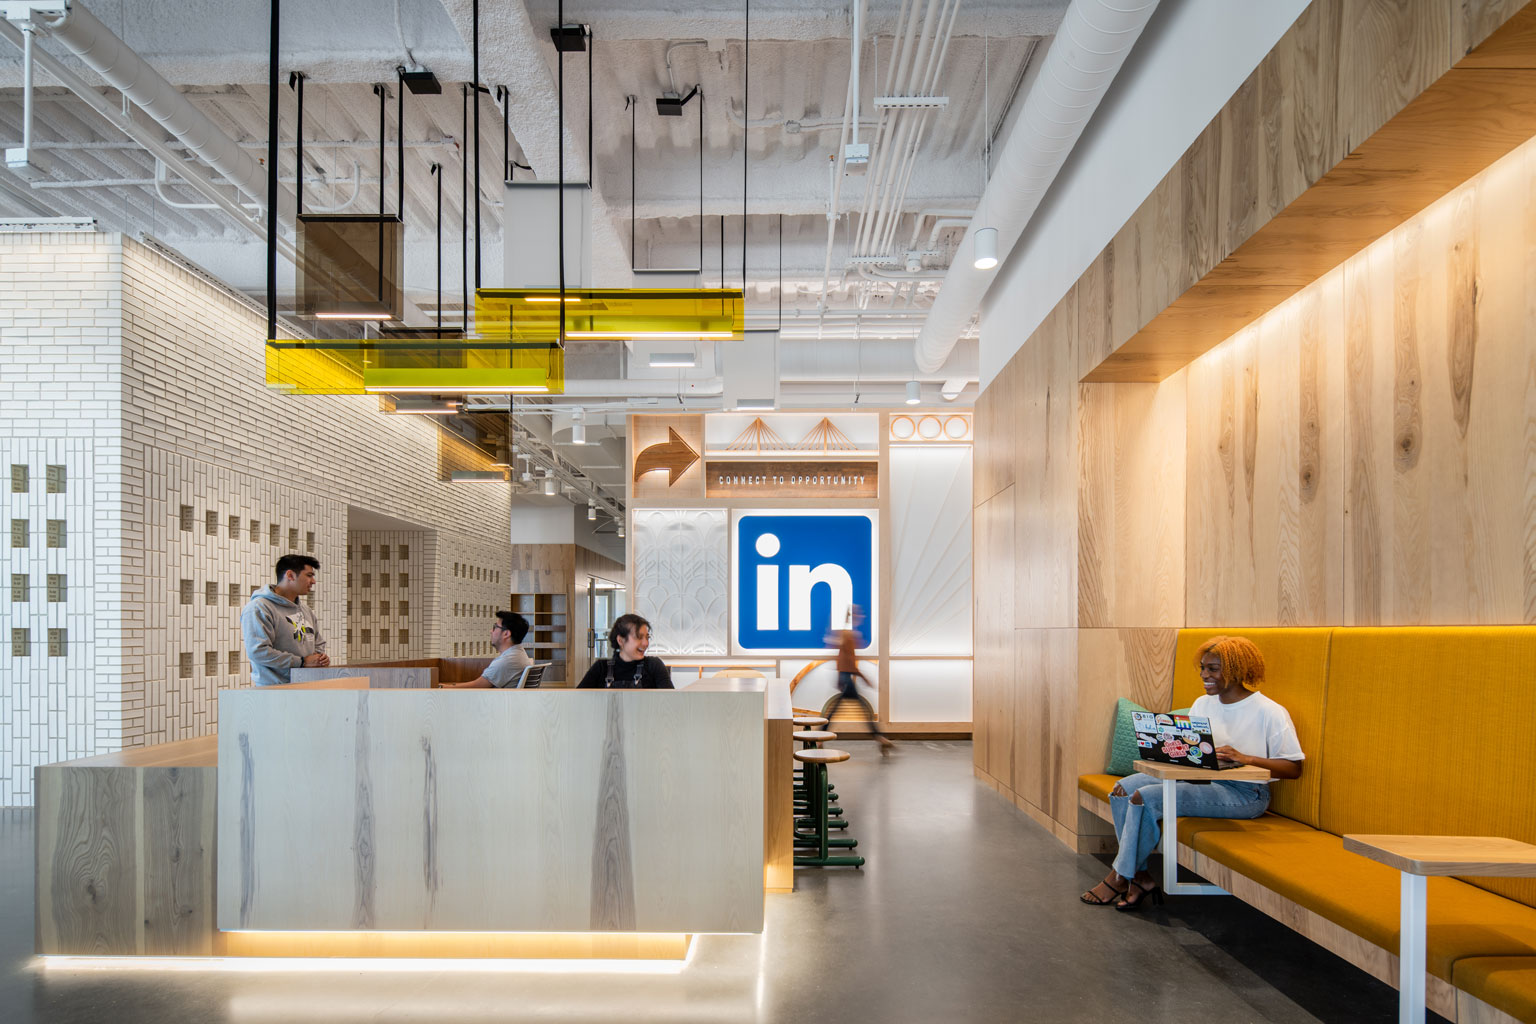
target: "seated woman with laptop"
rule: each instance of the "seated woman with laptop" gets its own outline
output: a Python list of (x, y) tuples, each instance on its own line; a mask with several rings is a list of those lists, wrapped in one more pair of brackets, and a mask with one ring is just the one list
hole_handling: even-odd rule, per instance
[[(1222, 761), (1266, 768), (1274, 779), (1299, 779), (1304, 758), (1293, 723), (1284, 707), (1258, 691), (1264, 679), (1263, 654), (1246, 637), (1213, 637), (1200, 646), (1196, 656), (1205, 692), (1190, 708), (1190, 718), (1208, 718), (1216, 747), (1214, 754)], [(1162, 790), (1160, 781), (1139, 772), (1122, 779), (1109, 796), (1119, 849), (1106, 879), (1080, 896), (1082, 903), (1098, 906), (1113, 905), (1120, 910), (1138, 910), (1150, 896), (1161, 902), (1157, 882), (1146, 867), (1161, 838)], [(1268, 782), (1225, 781), (1215, 769), (1209, 782), (1177, 782), (1178, 811), (1187, 816), (1252, 819), (1266, 811), (1270, 798)]]

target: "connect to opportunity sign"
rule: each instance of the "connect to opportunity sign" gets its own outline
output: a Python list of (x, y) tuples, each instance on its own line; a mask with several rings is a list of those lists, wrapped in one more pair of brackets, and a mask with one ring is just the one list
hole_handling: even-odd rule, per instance
[(869, 647), (875, 634), (875, 536), (873, 516), (866, 513), (821, 512), (801, 513), (779, 512), (770, 514), (742, 513), (736, 519), (732, 546), (734, 566), (733, 622), (737, 648), (748, 651), (825, 652), (827, 631), (848, 628), (848, 608), (854, 604), (864, 610), (865, 620), (859, 627), (861, 649)]

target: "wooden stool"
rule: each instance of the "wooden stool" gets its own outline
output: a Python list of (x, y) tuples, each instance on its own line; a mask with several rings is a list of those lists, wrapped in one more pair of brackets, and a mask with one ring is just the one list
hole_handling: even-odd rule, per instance
[(830, 720), (826, 717), (811, 715), (797, 715), (792, 720), (795, 727), (801, 729), (817, 729), (829, 724)]
[(795, 750), (793, 757), (807, 767), (811, 790), (811, 804), (814, 814), (811, 820), (816, 830), (812, 833), (795, 832), (796, 846), (810, 846), (814, 852), (795, 856), (794, 863), (798, 866), (862, 866), (865, 862), (863, 857), (855, 855), (830, 855), (831, 847), (853, 848), (858, 844), (856, 839), (833, 839), (828, 835), (829, 819), (826, 781), (828, 764), (849, 760), (848, 752), (827, 748)]
[(818, 748), (824, 742), (834, 740), (838, 738), (835, 732), (820, 730), (805, 729), (796, 731), (792, 734), (793, 739), (800, 741), (804, 744), (804, 749)]

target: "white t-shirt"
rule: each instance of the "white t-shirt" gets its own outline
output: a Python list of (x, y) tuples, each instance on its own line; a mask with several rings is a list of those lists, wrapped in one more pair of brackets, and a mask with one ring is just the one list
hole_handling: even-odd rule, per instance
[(1253, 756), (1298, 761), (1305, 759), (1294, 725), (1284, 707), (1260, 692), (1255, 692), (1233, 704), (1223, 704), (1217, 696), (1201, 695), (1193, 703), (1189, 714), (1210, 719), (1215, 745), (1230, 746), (1241, 753)]
[(500, 653), (487, 667), (482, 674), (495, 688), (503, 688), (516, 685), (523, 671), (533, 661), (521, 645), (515, 645)]

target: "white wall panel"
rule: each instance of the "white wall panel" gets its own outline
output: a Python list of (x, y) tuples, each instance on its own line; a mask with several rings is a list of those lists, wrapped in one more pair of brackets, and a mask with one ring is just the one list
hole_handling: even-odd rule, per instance
[(972, 662), (968, 660), (893, 660), (890, 664), (890, 722), (970, 722), (972, 714)]
[(726, 653), (728, 622), (728, 523), (725, 509), (644, 509), (633, 511), (634, 592), (632, 610), (651, 621), (654, 639), (649, 652), (658, 655), (721, 655)]
[(893, 446), (890, 453), (891, 550), (892, 566), (890, 642), (891, 655), (970, 655), (972, 651), (971, 547), (972, 489), (972, 454), (970, 446)]

